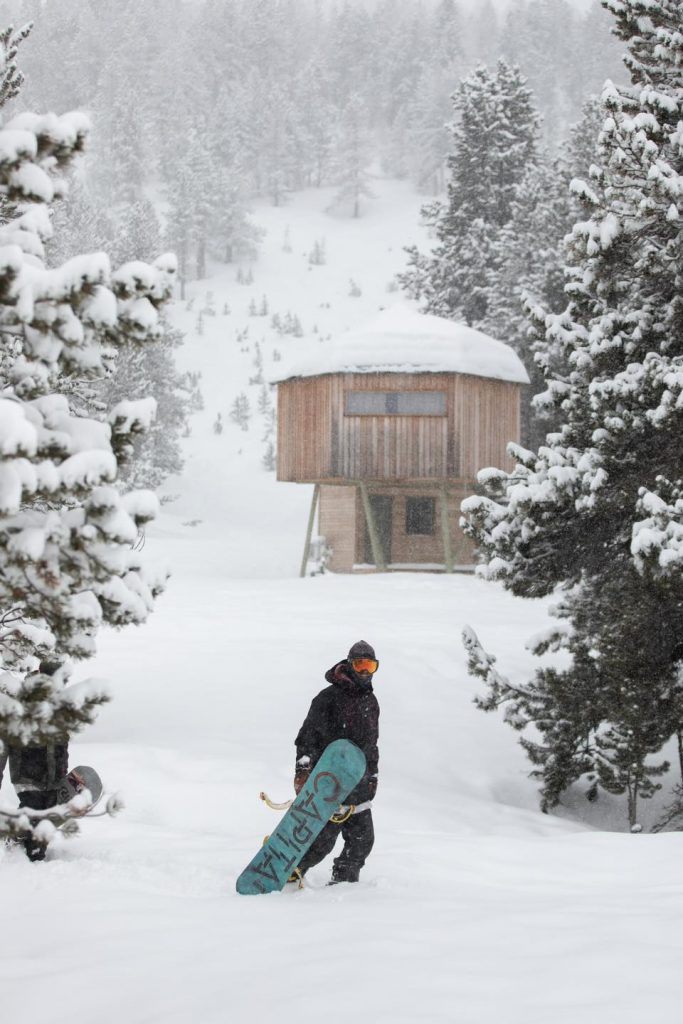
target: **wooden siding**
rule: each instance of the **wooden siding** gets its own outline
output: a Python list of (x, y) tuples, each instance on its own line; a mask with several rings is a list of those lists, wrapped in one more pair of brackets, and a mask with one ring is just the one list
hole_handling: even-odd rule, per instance
[[(414, 491), (405, 488), (373, 487), (368, 489), (370, 495), (379, 494), (392, 496), (393, 501), (391, 547), (391, 564), (425, 564), (445, 565), (445, 560), (441, 516), (440, 492), (427, 487)], [(454, 564), (458, 566), (473, 564), (476, 560), (474, 543), (463, 533), (459, 525), (461, 501), (471, 492), (464, 489), (460, 491), (449, 490), (447, 497), (449, 531)], [(406, 533), (406, 501), (408, 497), (433, 497), (435, 501), (435, 528), (433, 535), (410, 535)], [(355, 516), (355, 564), (365, 563), (365, 518), (360, 496), (357, 494)], [(329, 487), (330, 492), (342, 489)], [(330, 502), (334, 501), (334, 495), (330, 495)], [(333, 572), (337, 566), (332, 565)], [(349, 571), (342, 569), (335, 571)]]
[(320, 486), (319, 522), (318, 526), (320, 535), (325, 537), (327, 544), (333, 549), (330, 561), (330, 570), (338, 572), (350, 572), (356, 560), (355, 553), (356, 519), (356, 487)]
[[(414, 480), (473, 479), (480, 468), (491, 465), (511, 469), (513, 465), (504, 451), (509, 440), (519, 441), (520, 411), (520, 385), (458, 374), (372, 374), (333, 374), (287, 381), (278, 384), (278, 437), (277, 478), (284, 481), (305, 482), (332, 480)], [(344, 392), (348, 390), (415, 391), (444, 391), (447, 396), (447, 416), (344, 415)]]

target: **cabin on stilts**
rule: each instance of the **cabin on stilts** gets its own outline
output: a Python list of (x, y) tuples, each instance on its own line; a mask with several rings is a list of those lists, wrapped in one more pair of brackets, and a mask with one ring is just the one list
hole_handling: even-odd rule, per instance
[(327, 568), (339, 572), (405, 570), (464, 571), (474, 563), (474, 547), (459, 527), (460, 503), (475, 491), (477, 471), (489, 465), (511, 470), (512, 462), (506, 451), (507, 442), (520, 440), (520, 391), (529, 379), (517, 354), (508, 346), (462, 324), (418, 312), (411, 304), (401, 303), (381, 312), (365, 328), (344, 334), (335, 341), (310, 343), (277, 378), (277, 480), (314, 484), (302, 569), (305, 574), (317, 508), (318, 532), (332, 551)]

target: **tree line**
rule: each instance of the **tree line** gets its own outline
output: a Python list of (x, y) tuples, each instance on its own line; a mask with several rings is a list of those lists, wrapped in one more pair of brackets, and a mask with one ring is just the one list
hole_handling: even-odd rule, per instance
[(149, 197), (163, 206), (168, 245), (178, 254), (180, 280), (203, 277), (208, 257), (226, 261), (255, 255), (260, 237), (249, 217), (249, 203), (257, 196), (281, 205), (292, 191), (308, 187), (335, 186), (340, 210), (358, 215), (371, 190), (367, 171), (372, 162), (379, 172), (411, 179), (419, 190), (436, 195), (443, 187), (452, 94), (459, 80), (479, 63), (492, 64), (502, 54), (527, 75), (543, 119), (544, 143), (555, 147), (578, 116), (585, 98), (599, 89), (610, 67), (619, 68), (607, 18), (598, 5), (583, 19), (563, 0), (536, 0), (515, 3), (502, 23), (487, 0), (466, 12), (451, 0), (424, 7), (409, 0), (381, 0), (370, 8), (342, 2), (328, 5), (304, 0), (207, 0), (190, 4), (177, 0), (122, 0), (113, 7), (102, 0), (63, 0), (57, 5), (25, 0), (9, 4), (16, 24), (35, 18), (35, 28), (24, 47), (22, 66), (27, 80), (18, 102), (39, 109), (88, 109), (93, 116), (92, 158), (86, 181), (93, 202), (115, 219)]
[[(469, 627), (463, 634), (471, 672), (486, 683), (478, 704), (485, 710), (503, 709), (531, 761), (546, 811), (558, 803), (571, 785), (580, 784), (591, 801), (602, 791), (626, 795), (629, 824), (639, 830), (642, 800), (654, 796), (671, 765), (662, 750), (668, 745), (683, 777), (683, 487), (681, 438), (683, 423), (683, 147), (680, 142), (683, 119), (683, 12), (677, 0), (602, 0), (626, 49), (627, 85), (606, 81), (599, 100), (589, 104), (568, 145), (550, 158), (539, 147), (539, 118), (523, 76), (505, 61), (467, 76), (456, 93), (447, 197), (424, 210), (436, 236), (432, 251), (411, 250), (402, 283), (430, 311), (469, 323), (511, 342), (524, 358), (535, 383), (523, 444), (510, 447), (516, 469), (482, 474), (479, 494), (463, 503), (464, 526), (480, 547), (482, 573), (522, 598), (554, 596), (555, 627), (531, 643), (535, 655), (561, 652), (524, 683), (505, 677)], [(660, 826), (683, 823), (683, 790), (679, 781)]]

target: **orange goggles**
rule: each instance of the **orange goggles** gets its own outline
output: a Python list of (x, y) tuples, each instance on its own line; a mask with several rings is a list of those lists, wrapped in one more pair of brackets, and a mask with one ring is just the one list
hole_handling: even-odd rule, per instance
[(358, 659), (352, 659), (351, 664), (355, 672), (361, 672), (366, 671), (373, 674), (377, 671), (379, 663), (377, 659), (362, 658)]

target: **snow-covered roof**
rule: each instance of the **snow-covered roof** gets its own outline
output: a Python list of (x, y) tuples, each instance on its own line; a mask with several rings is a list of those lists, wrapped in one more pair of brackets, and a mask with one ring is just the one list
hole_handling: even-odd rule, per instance
[(277, 383), (294, 378), (346, 372), (362, 373), (381, 372), (404, 373), (429, 372), (451, 372), (519, 383), (529, 383), (528, 375), (519, 357), (509, 346), (463, 324), (421, 312), (410, 302), (400, 302), (382, 311), (360, 329), (346, 332), (328, 342), (307, 342), (292, 346), (272, 382)]

